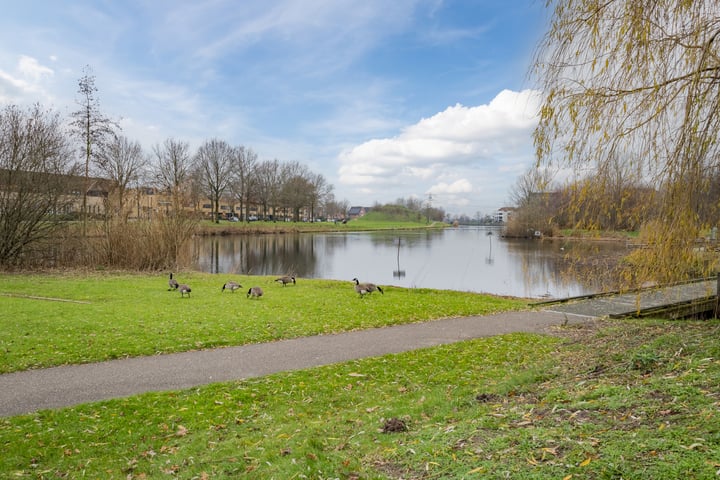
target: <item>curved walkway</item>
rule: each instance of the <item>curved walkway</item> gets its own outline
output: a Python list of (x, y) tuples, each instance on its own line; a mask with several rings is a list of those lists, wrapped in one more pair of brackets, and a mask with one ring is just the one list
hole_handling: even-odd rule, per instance
[(593, 318), (559, 312), (541, 311), (522, 311), (483, 316), (455, 318), (336, 334), (307, 337), (268, 343), (117, 360), (90, 364), (62, 366), (0, 375), (0, 416), (9, 416), (156, 391), (175, 390), (213, 383), (257, 377), (283, 371), (297, 370), (375, 356), (396, 353), (494, 335), (517, 332), (541, 333), (556, 325), (585, 322)]

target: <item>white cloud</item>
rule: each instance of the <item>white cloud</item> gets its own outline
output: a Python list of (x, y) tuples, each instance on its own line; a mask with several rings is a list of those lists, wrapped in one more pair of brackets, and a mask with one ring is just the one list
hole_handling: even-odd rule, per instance
[(437, 196), (438, 202), (455, 205), (481, 205), (486, 208), (498, 208), (502, 205), (508, 189), (515, 183), (517, 174), (529, 165), (532, 159), (532, 131), (536, 124), (539, 98), (537, 92), (530, 90), (518, 92), (503, 90), (488, 104), (470, 107), (457, 104), (405, 128), (396, 137), (372, 139), (340, 153), (339, 183), (364, 188), (374, 194), (376, 198), (368, 198), (365, 203), (391, 201), (401, 196), (417, 195), (423, 192)]
[(51, 68), (41, 65), (37, 59), (24, 55), (20, 55), (16, 65), (12, 72), (5, 71), (0, 69), (0, 102), (8, 102), (21, 103), (25, 99), (35, 99), (39, 96), (49, 99), (50, 95), (46, 93), (45, 88), (46, 80), (54, 75), (54, 71)]
[(450, 184), (443, 182), (437, 184), (432, 186), (428, 191), (429, 194), (450, 194), (467, 193), (472, 192), (473, 189), (471, 183), (466, 179), (460, 179)]
[(21, 55), (18, 64), (18, 71), (25, 77), (35, 82), (42, 80), (46, 76), (52, 76), (55, 72), (50, 68), (42, 65), (34, 58), (25, 55)]

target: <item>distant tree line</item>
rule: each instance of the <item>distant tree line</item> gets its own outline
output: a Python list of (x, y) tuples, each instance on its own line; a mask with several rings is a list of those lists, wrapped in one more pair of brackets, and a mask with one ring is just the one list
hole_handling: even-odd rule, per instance
[(428, 221), (426, 222), (444, 221), (446, 216), (445, 212), (442, 208), (433, 207), (430, 203), (417, 198), (399, 198), (393, 203), (383, 204), (375, 203), (371, 211), (383, 213), (392, 218), (401, 218), (417, 222)]
[[(596, 171), (582, 178), (559, 184), (552, 181), (549, 171), (532, 168), (519, 178), (511, 193), (516, 209), (509, 222), (508, 233), (515, 236), (525, 236), (526, 232), (539, 231), (546, 235), (553, 235), (564, 229), (638, 232), (645, 237), (655, 224), (663, 221), (662, 205), (671, 191), (654, 188), (650, 183), (639, 180), (625, 171), (630, 163), (615, 160), (607, 163), (608, 168)], [(717, 226), (720, 222), (720, 169), (708, 168), (703, 174), (704, 180), (709, 187), (701, 191), (695, 192), (696, 198), (692, 215), (702, 225)]]
[[(180, 246), (193, 232), (200, 206), (210, 201), (215, 221), (219, 220), (221, 201), (240, 206), (238, 216), (248, 221), (251, 206), (259, 206), (263, 216), (282, 214), (297, 221), (305, 211), (312, 222), (321, 213), (326, 216), (344, 216), (349, 202), (334, 199), (333, 187), (322, 174), (315, 173), (299, 162), (282, 162), (276, 159), (260, 161), (254, 149), (215, 138), (205, 140), (193, 153), (188, 142), (172, 138), (153, 146), (151, 152), (145, 152), (139, 142), (122, 135), (118, 123), (101, 113), (93, 77), (88, 68), (78, 83), (78, 108), (66, 122), (55, 112), (37, 105), (27, 108), (8, 104), (0, 110), (0, 265), (28, 264), (30, 258), (42, 263), (47, 243), (68, 236), (64, 213), (81, 197), (82, 237), (102, 235), (105, 239), (99, 247), (79, 246), (72, 256), (85, 256), (89, 263), (120, 264), (131, 257), (137, 268), (161, 268), (176, 263)], [(139, 204), (139, 197), (150, 188), (161, 190), (171, 201), (154, 218), (153, 227), (147, 222), (127, 222)], [(104, 196), (103, 230), (88, 232), (88, 194), (99, 179), (107, 190)], [(139, 241), (152, 241), (153, 245), (136, 248)]]
[[(162, 144), (153, 146), (154, 162), (145, 162), (151, 166), (145, 174), (145, 184), (155, 186), (173, 196), (172, 207), (176, 212), (189, 205), (197, 208), (208, 199), (212, 206), (213, 218), (217, 221), (220, 217), (220, 206), (223, 200), (239, 205), (238, 217), (242, 220), (249, 220), (251, 207), (259, 206), (263, 217), (269, 217), (271, 212), (275, 215), (282, 211), (283, 216), (297, 221), (302, 220), (301, 213), (306, 210), (309, 216), (307, 220), (313, 221), (321, 209), (326, 214), (336, 215), (343, 204), (335, 200), (332, 187), (323, 175), (313, 172), (306, 166), (298, 162), (281, 162), (277, 159), (261, 161), (252, 149), (241, 145), (233, 146), (218, 138), (206, 140), (193, 155), (188, 143), (170, 138)], [(121, 157), (115, 159), (117, 163), (123, 161)], [(117, 184), (119, 179), (110, 177)]]

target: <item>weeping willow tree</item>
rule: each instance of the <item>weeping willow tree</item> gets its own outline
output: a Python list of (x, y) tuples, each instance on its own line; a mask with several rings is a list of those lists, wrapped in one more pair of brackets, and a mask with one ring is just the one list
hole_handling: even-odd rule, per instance
[[(624, 173), (638, 183), (650, 186), (655, 195), (645, 203), (654, 210), (643, 227), (644, 241), (652, 247), (636, 253), (630, 273), (634, 282), (678, 280), (714, 267), (698, 259), (696, 239), (718, 224), (718, 200), (708, 196), (719, 164), (718, 140), (720, 119), (720, 2), (710, 0), (547, 0), (554, 9), (550, 27), (539, 47), (534, 64), (544, 97), (538, 126), (534, 135), (539, 167), (564, 168), (574, 172), (612, 172), (619, 158), (623, 163)], [(577, 201), (603, 201), (612, 197), (590, 198), (592, 190), (587, 190)], [(606, 202), (602, 207), (609, 213), (618, 207)]]

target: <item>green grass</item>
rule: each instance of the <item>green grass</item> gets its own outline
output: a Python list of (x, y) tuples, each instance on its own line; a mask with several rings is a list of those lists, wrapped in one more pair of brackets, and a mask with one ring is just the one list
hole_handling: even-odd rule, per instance
[(428, 222), (421, 212), (416, 212), (403, 209), (393, 210), (388, 211), (371, 211), (362, 217), (352, 220), (352, 223), (370, 229), (381, 229), (385, 226), (394, 224), (401, 228), (427, 228), (428, 226), (439, 227), (447, 226), (446, 224), (434, 222)]
[[(261, 342), (414, 322), (437, 318), (481, 314), (526, 307), (525, 301), (459, 292), (385, 287), (385, 295), (374, 294), (361, 300), (354, 291), (352, 282), (298, 279), (297, 285), (280, 286), (273, 278), (195, 273), (181, 273), (176, 275), (181, 283), (188, 283), (192, 289), (190, 297), (182, 298), (178, 292), (168, 291), (166, 275), (104, 274), (93, 273), (88, 275), (22, 275), (0, 274), (0, 368), (0, 373), (57, 365)], [(241, 282), (245, 291), (220, 293), (222, 284), (230, 279)], [(248, 287), (260, 285), (266, 293), (259, 301), (247, 299), (245, 293)]]
[(639, 231), (608, 231), (598, 230), (576, 229), (562, 229), (560, 232), (561, 236), (573, 238), (581, 238), (586, 240), (591, 239), (603, 239), (626, 240), (637, 239), (639, 235)]
[(417, 214), (403, 216), (391, 215), (380, 212), (371, 212), (364, 216), (344, 222), (273, 222), (269, 221), (237, 222), (222, 221), (217, 223), (206, 220), (200, 222), (198, 227), (200, 232), (207, 234), (229, 234), (246, 233), (250, 234), (269, 233), (318, 232), (344, 232), (390, 230), (424, 229), (429, 228), (443, 228), (449, 225), (436, 222), (429, 223), (423, 218), (419, 218)]
[[(718, 478), (720, 456), (720, 321), (703, 322), (617, 321), (595, 326), (557, 328), (557, 336), (512, 334), (244, 381), (224, 383), (177, 392), (150, 394), (15, 417), (0, 419), (0, 478), (122, 478), (126, 479), (203, 478), (481, 479), (637, 479)], [(383, 432), (390, 419), (404, 423), (407, 431)]]

